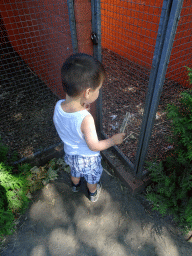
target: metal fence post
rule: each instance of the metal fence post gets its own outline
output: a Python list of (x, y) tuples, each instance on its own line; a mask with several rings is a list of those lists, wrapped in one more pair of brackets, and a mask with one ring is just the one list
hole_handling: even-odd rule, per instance
[[(150, 77), (148, 93), (147, 94), (145, 109), (139, 142), (138, 150), (137, 152), (135, 168), (135, 172), (138, 177), (142, 177), (142, 171), (151, 135), (155, 117), (163, 87), (166, 72), (169, 61), (170, 56), (175, 35), (180, 14), (183, 2), (183, 0), (172, 0), (167, 2), (167, 8), (166, 14), (169, 19), (165, 18), (163, 25), (161, 29), (161, 23), (164, 16), (161, 17), (160, 25), (158, 33), (158, 37), (161, 30), (162, 30), (163, 34), (163, 38), (159, 42), (157, 41), (152, 67), (155, 70), (152, 70)], [(164, 11), (162, 9), (162, 14)]]
[(77, 37), (76, 30), (75, 16), (74, 11), (74, 1), (72, 0), (67, 0), (68, 9), (69, 19), (69, 20), (71, 35), (73, 49), (73, 53), (77, 53), (78, 51)]
[[(101, 11), (100, 0), (91, 0), (92, 18), (92, 33), (94, 33), (96, 35), (97, 39), (97, 44), (94, 44), (93, 48), (94, 56), (95, 58), (101, 62), (102, 61), (101, 52)], [(96, 126), (99, 133), (102, 129), (102, 88), (100, 91), (99, 98), (97, 99), (96, 106), (96, 117), (97, 115), (96, 122)]]
[(92, 16), (92, 32), (96, 34), (97, 38), (97, 44), (94, 44), (94, 57), (100, 61), (101, 61), (101, 11), (100, 0), (91, 0)]
[(169, 14), (172, 0), (164, 0), (163, 3), (161, 14), (156, 42), (154, 53), (153, 57), (152, 66), (149, 79), (148, 89), (145, 102), (145, 106), (142, 123), (140, 133), (138, 144), (134, 169), (135, 174), (137, 174), (138, 167), (142, 150), (143, 147), (145, 136), (146, 129), (151, 103), (154, 90), (154, 87), (158, 70), (158, 67), (159, 63), (165, 35), (166, 31), (166, 27), (168, 22)]

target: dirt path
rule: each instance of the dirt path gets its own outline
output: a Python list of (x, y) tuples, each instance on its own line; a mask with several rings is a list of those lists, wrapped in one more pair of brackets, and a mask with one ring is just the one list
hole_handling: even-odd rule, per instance
[(97, 203), (91, 203), (88, 199), (85, 183), (82, 184), (81, 192), (75, 194), (71, 191), (70, 184), (70, 178), (68, 173), (62, 172), (58, 180), (49, 184), (35, 194), (28, 210), (20, 219), (16, 233), (9, 238), (0, 255), (3, 256), (63, 256), (67, 255), (80, 256), (117, 256), (115, 255), (130, 256), (192, 256), (192, 243), (186, 242), (176, 227), (168, 220), (160, 218), (157, 214), (151, 212), (142, 205), (141, 197), (135, 197), (130, 194), (126, 188), (123, 188), (121, 182), (116, 178), (104, 172), (102, 176), (102, 182), (103, 186), (101, 195)]

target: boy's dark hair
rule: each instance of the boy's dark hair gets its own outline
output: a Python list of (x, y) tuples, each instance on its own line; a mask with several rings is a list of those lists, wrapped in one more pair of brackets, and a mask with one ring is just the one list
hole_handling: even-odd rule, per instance
[(101, 82), (105, 77), (105, 70), (102, 64), (97, 60), (91, 56), (83, 53), (79, 53), (77, 54), (71, 55), (65, 62), (62, 67), (61, 70), (61, 75), (63, 88), (66, 93), (71, 97), (75, 97), (81, 94), (82, 91), (88, 88), (90, 88), (94, 90), (99, 86)]

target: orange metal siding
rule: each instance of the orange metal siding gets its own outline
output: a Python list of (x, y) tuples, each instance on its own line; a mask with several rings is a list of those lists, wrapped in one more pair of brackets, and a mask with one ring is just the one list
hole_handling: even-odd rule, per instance
[[(130, 60), (143, 66), (150, 68), (152, 63), (153, 54), (155, 46), (162, 5), (163, 1), (161, 0), (152, 1), (148, 0), (143, 1), (139, 0), (132, 1), (110, 0), (105, 1), (101, 1), (102, 47), (109, 49)], [(188, 87), (188, 79), (184, 65), (191, 65), (188, 55), (192, 53), (186, 49), (191, 49), (192, 45), (190, 25), (189, 21), (191, 21), (191, 16), (186, 14), (192, 13), (192, 7), (186, 8), (189, 4), (190, 0), (186, 0), (184, 3), (181, 15), (181, 20), (178, 27), (174, 44), (166, 77), (177, 81)]]
[(74, 6), (76, 25), (77, 35), (78, 47), (78, 51), (82, 53), (86, 53), (92, 55), (93, 55), (93, 45), (91, 39), (92, 24), (91, 21), (92, 21), (91, 14), (91, 1), (89, 0), (75, 0), (74, 2)]
[(183, 66), (187, 66), (192, 67), (192, 61), (191, 63), (192, 55), (192, 4), (191, 0), (185, 0), (183, 4), (183, 6), (180, 17), (181, 17), (178, 25), (176, 34), (175, 39), (172, 50), (169, 64), (166, 77), (170, 79), (174, 80), (187, 87), (192, 87), (190, 84), (189, 86), (187, 71), (185, 67)]

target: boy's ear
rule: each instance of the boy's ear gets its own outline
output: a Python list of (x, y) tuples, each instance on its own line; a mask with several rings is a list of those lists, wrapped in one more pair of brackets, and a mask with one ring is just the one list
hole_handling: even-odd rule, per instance
[(89, 88), (85, 90), (83, 94), (83, 95), (85, 98), (89, 97), (91, 88)]

